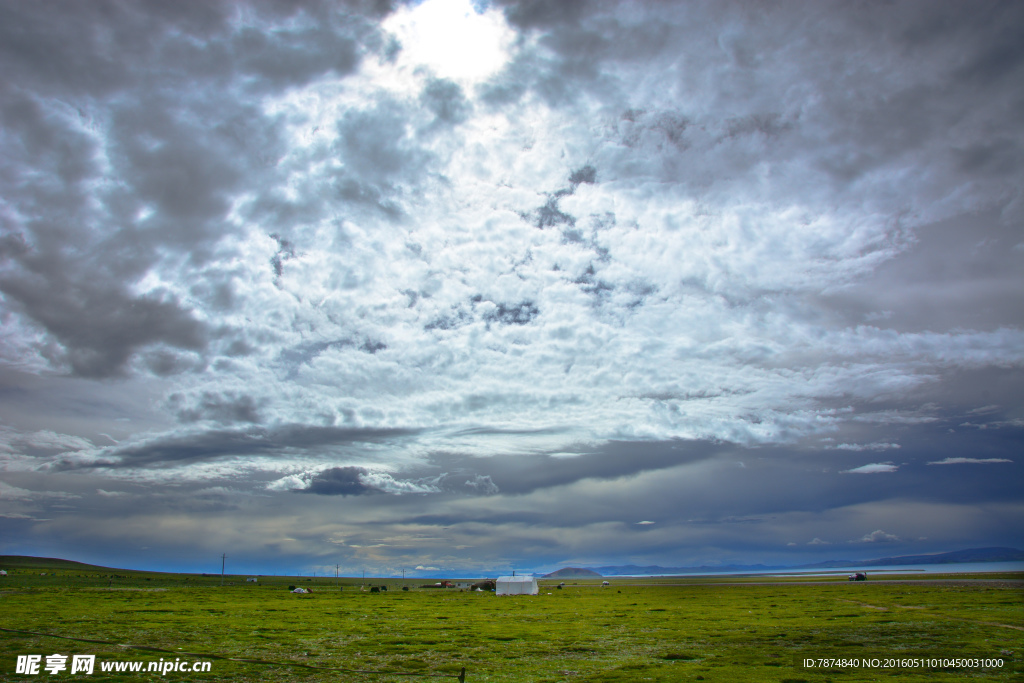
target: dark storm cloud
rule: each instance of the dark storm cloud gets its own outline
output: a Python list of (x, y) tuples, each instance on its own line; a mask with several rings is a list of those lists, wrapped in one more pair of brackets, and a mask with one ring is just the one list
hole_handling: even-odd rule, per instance
[(558, 190), (550, 194), (545, 204), (529, 212), (521, 212), (521, 216), (532, 223), (539, 229), (543, 229), (560, 225), (566, 226), (565, 233), (573, 233), (576, 225), (576, 217), (563, 211), (559, 207), (559, 201), (564, 197), (573, 195), (580, 184), (594, 184), (598, 181), (596, 168), (588, 164), (573, 171), (569, 177), (570, 187)]
[(511, 24), (521, 28), (527, 29), (557, 25), (575, 25), (587, 15), (603, 6), (607, 7), (609, 3), (594, 3), (583, 0), (568, 0), (564, 2), (553, 3), (542, 0), (528, 0), (519, 2), (498, 2), (499, 7), (504, 5), (506, 17)]
[(489, 304), (478, 318), (488, 323), (495, 323), (501, 325), (528, 325), (540, 315), (540, 309), (531, 299), (517, 302), (494, 302), (487, 300), (481, 295), (474, 295), (470, 300), (471, 311), (460, 306), (454, 308), (450, 311), (434, 318), (424, 326), (424, 330), (451, 330), (470, 324), (477, 319), (477, 306), (485, 301)]
[(328, 25), (317, 25), (295, 30), (279, 30), (269, 34), (264, 31), (251, 28), (241, 30), (235, 38), (233, 46), (237, 52), (240, 71), (259, 77), (259, 88), (275, 89), (297, 87), (329, 71), (342, 75), (351, 72), (360, 61), (356, 41), (349, 39), (340, 38), (334, 28)]
[(425, 325), (423, 329), (430, 330), (450, 330), (471, 323), (474, 319), (473, 314), (462, 308), (456, 308), (450, 313), (438, 316)]
[(168, 28), (203, 39), (212, 37), (224, 29), (230, 7), (227, 3), (174, 3), (157, 7), (105, 2), (83, 4), (46, 2), (30, 3), (5, 2), (0, 8), (0, 44), (9, 84), (21, 82), (45, 91), (78, 94), (105, 95), (135, 81), (135, 68), (153, 59)]
[[(262, 121), (255, 111), (203, 97), (184, 104), (157, 95), (142, 108), (137, 103), (115, 110), (111, 133), (112, 161), (115, 167), (131, 183), (125, 192), (118, 192), (110, 201), (123, 202), (122, 211), (130, 207), (154, 212), (146, 219), (133, 221), (125, 215), (124, 237), (141, 246), (202, 250), (195, 258), (203, 258), (211, 243), (222, 235), (223, 221), (230, 204), (230, 198), (248, 172), (258, 174), (261, 164), (257, 156), (264, 152), (272, 154), (278, 143), (272, 122)], [(248, 142), (257, 142), (264, 140), (258, 153)], [(250, 122), (232, 125), (235, 117)]]
[(544, 54), (527, 51), (519, 54), (503, 73), (481, 88), (484, 100), (495, 104), (515, 101), (528, 92), (534, 92), (545, 102), (554, 106), (573, 105), (586, 93), (604, 96), (622, 89), (601, 67), (619, 61), (630, 62), (653, 57), (680, 37), (673, 34), (672, 22), (666, 20), (647, 22), (623, 20), (623, 5), (611, 2), (574, 2), (563, 3), (525, 2), (502, 2), (509, 23), (524, 31), (538, 35)]
[[(1020, 421), (1020, 388), (1024, 383), (1024, 370), (1016, 367), (996, 367), (963, 368), (952, 371), (933, 382), (925, 383), (905, 392), (880, 395), (869, 401), (853, 400), (834, 402), (850, 415), (850, 421), (832, 437), (836, 443), (897, 443), (905, 445), (906, 438), (917, 440), (927, 437), (934, 452), (953, 456), (1000, 457), (1013, 453), (1015, 433), (1012, 427)], [(906, 454), (902, 449), (897, 455), (889, 450), (887, 455), (901, 458)]]
[(382, 492), (378, 489), (367, 485), (360, 479), (365, 472), (362, 468), (354, 467), (336, 467), (321, 471), (310, 480), (307, 488), (298, 490), (298, 492), (320, 495), (327, 495), (356, 496)]
[[(286, 425), (272, 428), (256, 427), (245, 429), (213, 429), (182, 435), (170, 434), (127, 446), (102, 449), (90, 461), (63, 460), (55, 463), (54, 470), (87, 468), (168, 467), (184, 464), (208, 462), (232, 456), (277, 457), (293, 453), (309, 455), (318, 454), (324, 447), (357, 444), (398, 442), (416, 434), (417, 430), (326, 427), (306, 425)], [(236, 398), (233, 403), (216, 403), (218, 397), (211, 397), (211, 405), (200, 415), (215, 419), (219, 416), (234, 421), (251, 416), (244, 397)]]
[(597, 173), (595, 168), (590, 165), (585, 165), (572, 172), (569, 178), (569, 182), (575, 187), (581, 184), (593, 184), (597, 182)]
[[(214, 0), (209, 2), (178, 2), (158, 6), (145, 3), (96, 2), (84, 4), (48, 2), (30, 3), (6, 2), (0, 9), (0, 53), (7, 68), (8, 83), (31, 83), (34, 89), (100, 96), (140, 85), (141, 81), (153, 76), (163, 79), (161, 86), (182, 85), (176, 79), (221, 79), (237, 73), (259, 77), (248, 84), (269, 89), (297, 86), (327, 72), (347, 74), (358, 64), (357, 38), (367, 39), (374, 48), (371, 25), (364, 18), (378, 18), (390, 10), (390, 3), (268, 2), (239, 4)], [(279, 22), (284, 25), (271, 32), (256, 30)]]
[[(129, 293), (126, 281), (144, 271), (119, 237), (106, 237), (93, 230), (87, 181), (97, 172), (95, 142), (89, 135), (66, 125), (60, 118), (19, 93), (4, 92), (0, 110), (3, 125), (0, 146), (7, 152), (0, 181), (12, 190), (11, 201), (29, 219), (17, 225), (9, 218), (3, 223), (5, 248), (0, 256), (0, 289), (17, 309), (48, 331), (61, 346), (49, 352), (49, 360), (56, 364), (68, 364), (76, 374), (98, 378), (118, 372), (137, 349), (157, 343), (192, 351), (204, 349), (207, 330), (170, 292), (156, 292), (140, 296)], [(33, 168), (34, 183), (22, 177), (27, 168)]]
[(294, 244), (290, 241), (280, 236), (276, 233), (273, 233), (269, 236), (278, 243), (278, 248), (271, 260), (271, 265), (274, 273), (275, 283), (280, 288), (280, 282), (283, 275), (283, 263), (296, 257)]
[[(843, 3), (788, 3), (766, 6), (744, 3), (626, 4), (509, 3), (504, 10), (510, 22), (538, 36), (543, 51), (522, 51), (513, 63), (485, 87), (485, 96), (504, 103), (532, 92), (554, 106), (574, 106), (588, 92), (609, 108), (619, 105), (625, 145), (661, 141), (687, 153), (665, 161), (665, 179), (699, 190), (752, 180), (746, 170), (762, 164), (784, 165), (795, 156), (809, 158), (831, 181), (814, 189), (845, 195), (854, 181), (894, 164), (913, 163), (917, 154), (929, 154), (934, 170), (920, 185), (969, 180), (964, 162), (981, 164), (992, 177), (1009, 178), (1018, 175), (1021, 165), (1019, 129), (1011, 123), (1021, 105), (1004, 85), (1022, 68), (1018, 37), (1024, 22), (1024, 10), (1015, 3), (896, 3), (872, 6), (871, 11)], [(615, 68), (642, 59), (663, 85), (700, 98), (707, 90), (702, 78), (714, 74), (715, 117), (704, 111), (655, 110), (639, 97), (646, 92), (614, 78)], [(950, 135), (946, 153), (929, 150), (937, 138), (957, 129), (978, 102), (986, 102), (994, 136), (1007, 139), (995, 147), (990, 140), (965, 145)], [(928, 62), (929, 77), (885, 66), (869, 67), (875, 54), (902, 47)], [(795, 83), (816, 98), (815, 106), (801, 106), (800, 96), (777, 94)], [(800, 36), (800, 49), (818, 56), (792, 62), (793, 36)], [(604, 176), (612, 180), (628, 169), (609, 168)], [(706, 157), (710, 149), (719, 150), (713, 162)], [(681, 43), (688, 45), (679, 64)], [(776, 67), (787, 63), (785, 74)]]
[(496, 322), (503, 325), (524, 325), (528, 324), (539, 315), (540, 311), (538, 307), (534, 302), (528, 300), (515, 303), (497, 303), (496, 308), (484, 314), (484, 319), (490, 322)]
[[(654, 521), (656, 525), (714, 527), (735, 525), (739, 520), (748, 526), (767, 528), (795, 515), (809, 515), (816, 518), (862, 507), (896, 505), (925, 510), (953, 506), (1014, 505), (1019, 496), (1016, 485), (1017, 462), (969, 467), (930, 467), (926, 461), (936, 452), (960, 452), (966, 442), (941, 444), (941, 439), (921, 434), (895, 453), (898, 471), (862, 477), (842, 472), (873, 461), (867, 455), (773, 448), (748, 450), (702, 445), (711, 452), (702, 456), (642, 463), (633, 471), (611, 467), (595, 476), (572, 477), (573, 463), (559, 463), (555, 468), (534, 458), (532, 465), (539, 471), (563, 470), (564, 480), (556, 483), (554, 476), (544, 484), (570, 486), (563, 497), (545, 502), (546, 513), (518, 507), (514, 516), (504, 507), (484, 505), (472, 520), (500, 525), (515, 522), (544, 526), (544, 518), (558, 521), (557, 525), (568, 528), (597, 522)], [(502, 470), (503, 462), (495, 467), (493, 477), (505, 496), (519, 485), (524, 496), (540, 490), (521, 469)], [(656, 473), (659, 485), (648, 477), (645, 484), (632, 487), (629, 481), (643, 472)], [(908, 528), (929, 523), (927, 519), (904, 518)], [(433, 523), (444, 524), (458, 523), (457, 518), (439, 518)], [(681, 451), (702, 444), (673, 444)], [(1019, 448), (1022, 432), (1018, 431), (1015, 442)], [(1000, 473), (989, 472), (996, 467), (1007, 468)], [(742, 532), (743, 544), (753, 541)], [(658, 446), (646, 444), (650, 452)]]
[(174, 410), (179, 421), (185, 423), (196, 422), (202, 420), (210, 420), (224, 424), (241, 423), (258, 423), (262, 422), (259, 410), (261, 401), (248, 394), (238, 394), (231, 392), (217, 392), (203, 391), (197, 403), (187, 404), (183, 394), (172, 394), (168, 400), (169, 406)]
[(384, 183), (403, 176), (416, 174), (417, 168), (414, 155), (417, 150), (410, 145), (406, 108), (399, 102), (385, 101), (370, 109), (346, 111), (337, 124), (339, 136), (337, 150), (344, 161), (347, 169), (357, 176), (376, 183)]
[(576, 221), (575, 217), (560, 210), (558, 203), (560, 197), (556, 195), (549, 198), (546, 203), (529, 214), (525, 214), (524, 217), (532, 221), (537, 228), (542, 229), (561, 225), (574, 226)]
[(595, 277), (596, 273), (593, 263), (589, 263), (584, 272), (574, 279), (573, 283), (579, 285), (582, 291), (595, 296), (600, 297), (614, 290), (614, 286), (606, 282)]
[(85, 377), (104, 377), (117, 374), (138, 349), (160, 343), (179, 349), (200, 351), (205, 347), (207, 332), (204, 325), (183, 309), (174, 297), (132, 297), (115, 283), (89, 282), (90, 271), (79, 273), (79, 277), (69, 277), (66, 268), (48, 269), (44, 259), (24, 258), (20, 261), (24, 269), (20, 277), (0, 276), (0, 290), (47, 330), (63, 347), (63, 351), (54, 350), (50, 358), (56, 365), (66, 361), (75, 374)]
[[(283, 218), (294, 224), (300, 215), (305, 222), (319, 217), (324, 209), (325, 194), (336, 198), (348, 213), (399, 220), (405, 216), (402, 202), (421, 183), (433, 156), (422, 144), (412, 124), (418, 112), (410, 104), (384, 95), (370, 106), (350, 108), (339, 116), (335, 125), (337, 136), (327, 154), (338, 162), (328, 178), (314, 178), (299, 188), (300, 201), (278, 199), (260, 200), (254, 204), (252, 216), (275, 224)], [(446, 122), (453, 123), (464, 114), (464, 107), (458, 103), (460, 94), (442, 82), (436, 81), (433, 88), (429, 85), (425, 88), (426, 107), (438, 117), (454, 117)], [(294, 169), (303, 175), (306, 169)]]
[(429, 110), (434, 113), (438, 121), (450, 124), (459, 123), (467, 118), (471, 105), (465, 97), (462, 88), (456, 83), (445, 79), (435, 78), (428, 81), (420, 95), (420, 102)]
[[(574, 453), (473, 457), (439, 453), (431, 457), (431, 470), (414, 474), (446, 473), (444, 490), (460, 494), (480, 492), (452, 485), (483, 476), (501, 493), (493, 502), (484, 499), (467, 520), (464, 510), (450, 514), (422, 513), (406, 521), (425, 524), (523, 524), (569, 528), (594, 523), (648, 520), (660, 525), (695, 525), (705, 527), (737, 523), (774, 525), (791, 515), (823, 516), (864, 506), (893, 505), (932, 510), (944, 506), (1014, 505), (1019, 496), (1016, 471), (1024, 465), (1007, 456), (1024, 448), (1024, 425), (979, 430), (951, 429), (962, 419), (952, 415), (949, 420), (892, 426), (888, 434), (902, 445), (885, 451), (828, 449), (812, 445), (748, 448), (713, 442), (614, 442), (597, 449), (582, 449)], [(862, 477), (848, 472), (882, 460), (894, 463), (891, 471)], [(985, 465), (933, 466), (967, 452)], [(907, 525), (925, 524), (928, 520), (906, 518)], [(548, 492), (556, 487), (564, 492), (553, 496)]]
[(840, 315), (847, 324), (870, 324), (908, 332), (927, 330), (942, 331), (965, 326), (981, 330), (993, 330), (1020, 320), (1024, 314), (1024, 251), (1016, 247), (1022, 239), (1019, 226), (1001, 220), (997, 211), (986, 211), (933, 224), (918, 233), (914, 248), (899, 257), (881, 265), (870, 279), (820, 298), (829, 315)]
[(612, 442), (595, 449), (584, 449), (571, 453), (503, 456), (495, 455), (485, 458), (440, 454), (433, 455), (430, 462), (447, 473), (452, 481), (460, 481), (468, 476), (486, 476), (504, 495), (520, 495), (543, 489), (571, 484), (586, 479), (611, 480), (635, 475), (644, 472), (671, 468), (679, 465), (706, 460), (729, 450), (726, 446), (707, 442)]
[[(734, 506), (732, 514), (797, 510), (820, 512), (860, 504), (896, 499), (921, 503), (977, 505), (987, 503), (1013, 503), (1019, 496), (1012, 468), (1020, 467), (1020, 463), (1005, 463), (1007, 470), (1001, 473), (982, 466), (961, 472), (961, 468), (928, 466), (931, 462), (968, 453), (977, 458), (992, 458), (994, 454), (1010, 454), (1024, 447), (1024, 425), (969, 433), (958, 427), (960, 416), (921, 423), (897, 424), (871, 430), (876, 437), (881, 432), (898, 443), (899, 448), (823, 450), (808, 446), (800, 448), (760, 448), (738, 456), (758, 474), (736, 477), (737, 490), (729, 494)], [(849, 473), (872, 465), (884, 465), (866, 477)]]
[[(243, 177), (249, 185), (265, 183), (284, 148), (278, 123), (248, 101), (254, 87), (264, 94), (293, 88), (326, 74), (345, 75), (357, 67), (364, 43), (374, 50), (378, 31), (364, 18), (327, 5), (236, 5), (232, 3), (177, 3), (160, 7), (127, 3), (42, 4), (6, 3), (0, 8), (0, 51), (6, 72), (0, 91), (1, 151), (0, 182), (20, 220), (4, 217), (0, 288), (10, 304), (57, 343), (43, 355), (81, 377), (105, 377), (126, 372), (133, 356), (150, 348), (143, 365), (160, 376), (195, 369), (197, 362), (176, 352), (205, 353), (210, 331), (179, 295), (168, 291), (134, 292), (131, 288), (171, 250), (186, 254), (196, 265), (205, 262), (232, 228), (224, 220)], [(232, 301), (231, 283), (225, 282), (216, 297), (222, 306)], [(244, 23), (264, 25), (288, 20), (288, 27), (271, 33)], [(352, 6), (375, 14), (381, 8)], [(103, 180), (113, 172), (118, 182)]]

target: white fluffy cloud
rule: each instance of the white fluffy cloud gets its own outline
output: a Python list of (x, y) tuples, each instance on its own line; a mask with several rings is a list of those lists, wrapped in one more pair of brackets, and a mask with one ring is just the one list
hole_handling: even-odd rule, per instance
[(861, 538), (850, 542), (857, 543), (889, 543), (896, 542), (900, 540), (898, 536), (891, 534), (879, 529), (866, 534)]
[(891, 463), (872, 463), (845, 471), (846, 473), (863, 474), (889, 473), (896, 472), (900, 467)]

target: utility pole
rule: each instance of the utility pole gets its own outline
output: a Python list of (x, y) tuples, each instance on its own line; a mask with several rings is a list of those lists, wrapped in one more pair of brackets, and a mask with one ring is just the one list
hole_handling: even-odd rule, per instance
[(221, 586), (225, 585), (224, 584), (225, 563), (226, 561), (226, 554), (222, 554), (222, 577)]
[(339, 592), (341, 592), (341, 590), (339, 578), (340, 565), (336, 563), (336, 584), (338, 587)]

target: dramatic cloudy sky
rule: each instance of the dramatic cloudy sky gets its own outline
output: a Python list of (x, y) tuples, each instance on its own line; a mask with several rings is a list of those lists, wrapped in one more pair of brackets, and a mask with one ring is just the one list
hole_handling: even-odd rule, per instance
[(475, 2), (96, 2), (2, 0), (0, 21), (0, 553), (59, 556), (111, 565), (218, 571), (222, 552), (237, 571), (454, 572), (469, 574), (607, 564), (798, 563), (830, 558), (865, 558), (1024, 543), (1024, 8), (1020, 2)]

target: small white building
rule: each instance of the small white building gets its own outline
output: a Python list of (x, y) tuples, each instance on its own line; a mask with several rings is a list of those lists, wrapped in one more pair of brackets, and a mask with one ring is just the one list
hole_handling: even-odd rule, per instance
[(256, 577), (248, 577), (246, 580), (248, 582), (258, 583), (258, 578)]
[(536, 595), (540, 592), (536, 579), (531, 575), (520, 575), (518, 576), (504, 576), (497, 578), (495, 595)]

